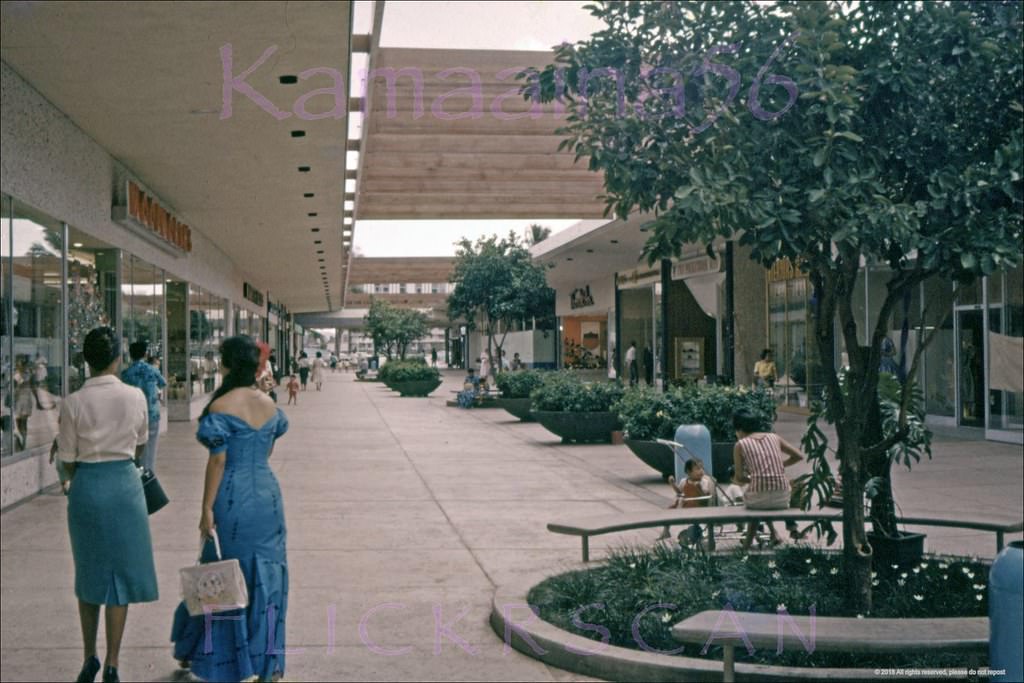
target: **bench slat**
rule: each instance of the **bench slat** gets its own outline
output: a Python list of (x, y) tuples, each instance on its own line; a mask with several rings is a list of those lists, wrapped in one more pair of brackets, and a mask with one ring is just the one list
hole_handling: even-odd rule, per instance
[[(833, 617), (817, 617), (814, 621), (814, 650), (860, 653), (901, 653), (926, 650), (983, 650), (988, 647), (989, 621), (987, 617), (920, 619), (864, 619)], [(672, 636), (680, 642), (703, 645), (714, 631), (715, 635), (712, 645), (732, 645), (743, 649), (744, 643), (737, 630), (737, 623), (755, 649), (776, 648), (781, 631), (784, 648), (801, 649), (805, 647), (792, 624), (811, 645), (812, 621), (808, 616), (787, 616), (780, 621), (780, 615), (728, 611), (708, 610), (690, 617), (672, 627)]]

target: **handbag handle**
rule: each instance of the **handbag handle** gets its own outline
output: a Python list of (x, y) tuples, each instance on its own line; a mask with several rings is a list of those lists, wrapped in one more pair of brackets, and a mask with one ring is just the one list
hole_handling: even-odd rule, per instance
[[(214, 542), (215, 546), (216, 554), (218, 562), (222, 560), (222, 554), (218, 536), (215, 529), (210, 529), (210, 536)], [(201, 534), (199, 552), (196, 564), (200, 564), (203, 550), (208, 539), (204, 538)]]

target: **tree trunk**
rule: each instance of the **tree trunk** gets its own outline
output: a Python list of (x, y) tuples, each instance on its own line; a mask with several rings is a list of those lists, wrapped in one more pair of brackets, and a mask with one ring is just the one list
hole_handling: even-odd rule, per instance
[[(891, 461), (888, 452), (875, 455), (867, 464), (867, 477), (878, 479), (877, 491), (871, 500), (870, 511), (870, 519), (874, 531), (889, 536), (896, 536), (897, 524), (894, 499), (892, 493), (891, 470)], [(867, 428), (862, 441), (864, 446), (869, 446), (883, 439), (882, 417), (877, 399), (871, 406), (868, 416)]]
[[(871, 574), (872, 566), (872, 552), (866, 536), (863, 497), (865, 479), (860, 460), (860, 439), (848, 432), (845, 438), (840, 437), (837, 451), (841, 461), (841, 471), (843, 490), (843, 576), (846, 587), (845, 596), (847, 609), (850, 614), (869, 614), (872, 608)], [(850, 432), (860, 431), (855, 427)]]

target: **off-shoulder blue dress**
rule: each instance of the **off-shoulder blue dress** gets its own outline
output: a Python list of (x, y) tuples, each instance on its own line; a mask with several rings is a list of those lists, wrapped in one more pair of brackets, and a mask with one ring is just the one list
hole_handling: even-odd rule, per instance
[[(190, 661), (192, 673), (206, 681), (238, 681), (255, 676), (260, 681), (283, 675), (285, 667), (285, 621), (288, 591), (285, 518), (280, 487), (268, 461), (273, 442), (287, 431), (288, 421), (281, 409), (257, 430), (240, 418), (229, 414), (211, 413), (200, 419), (197, 439), (214, 454), (226, 453), (225, 469), (214, 504), (214, 519), (224, 559), (237, 558), (245, 576), (250, 605), (245, 609), (191, 618), (183, 602), (175, 612), (172, 633), (175, 659)], [(215, 544), (207, 542), (202, 555), (203, 562), (216, 560)]]

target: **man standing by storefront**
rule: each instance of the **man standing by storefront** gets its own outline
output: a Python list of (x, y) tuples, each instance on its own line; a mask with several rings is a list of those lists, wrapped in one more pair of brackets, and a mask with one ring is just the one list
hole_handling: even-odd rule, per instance
[(636, 386), (638, 382), (638, 370), (636, 358), (637, 351), (636, 346), (636, 342), (632, 341), (625, 355), (625, 364), (628, 370), (629, 384), (631, 386)]
[(133, 364), (121, 372), (121, 378), (125, 383), (140, 388), (147, 399), (148, 413), (148, 440), (145, 447), (144, 458), (142, 464), (145, 468), (155, 472), (155, 461), (157, 453), (157, 441), (159, 436), (160, 412), (159, 391), (166, 386), (166, 381), (159, 371), (152, 365), (145, 361), (148, 346), (146, 341), (136, 341), (129, 346), (129, 354)]

